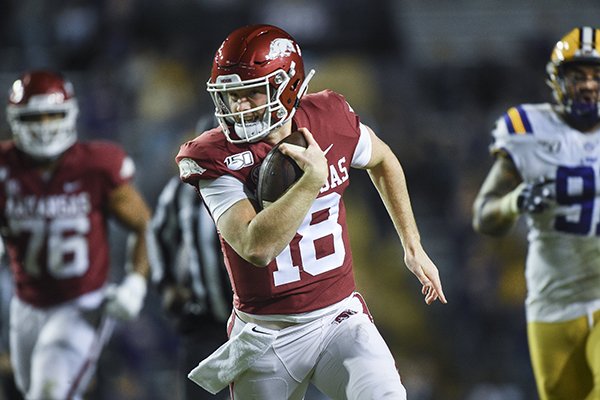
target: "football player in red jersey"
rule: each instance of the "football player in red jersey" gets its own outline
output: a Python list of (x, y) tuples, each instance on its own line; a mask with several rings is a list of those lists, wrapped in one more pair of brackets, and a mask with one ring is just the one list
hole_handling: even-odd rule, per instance
[[(374, 324), (362, 297), (356, 292), (344, 205), (341, 197), (349, 183), (349, 168), (366, 169), (383, 200), (403, 245), (406, 266), (419, 278), (427, 305), (437, 300), (446, 303), (437, 268), (423, 249), (412, 211), (403, 170), (394, 153), (359, 118), (341, 95), (331, 91), (305, 95), (308, 83), (314, 72), (305, 75), (300, 47), (289, 34), (277, 27), (266, 25), (253, 25), (237, 29), (227, 37), (215, 55), (208, 90), (215, 104), (219, 126), (182, 145), (177, 160), (183, 180), (197, 187), (217, 224), (234, 292), (234, 312), (230, 321), (230, 340), (191, 372), (188, 377), (212, 392), (230, 383), (232, 398), (302, 399), (310, 382), (333, 399), (405, 399), (406, 395), (390, 351)], [(261, 162), (272, 146), (296, 130), (302, 130), (309, 147), (299, 151), (283, 144), (281, 151), (295, 160), (305, 173), (279, 200), (261, 210), (256, 203), (256, 178)]]
[[(10, 351), (17, 385), (26, 399), (80, 399), (93, 374), (100, 351), (110, 334), (115, 318), (125, 320), (135, 318), (141, 310), (146, 291), (146, 281), (149, 267), (146, 254), (145, 233), (150, 216), (149, 208), (131, 182), (134, 171), (133, 162), (118, 145), (106, 142), (78, 142), (76, 133), (77, 103), (71, 83), (58, 73), (43, 70), (26, 72), (12, 84), (6, 112), (14, 139), (0, 143), (0, 233), (6, 246), (13, 275), (15, 292), (10, 308)], [(107, 285), (109, 262), (108, 216), (113, 216), (134, 234), (129, 262), (132, 266), (119, 285)]]

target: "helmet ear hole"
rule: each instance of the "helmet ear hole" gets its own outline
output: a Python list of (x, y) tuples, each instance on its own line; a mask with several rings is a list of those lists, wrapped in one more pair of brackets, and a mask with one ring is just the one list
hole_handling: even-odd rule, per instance
[(298, 80), (297, 78), (290, 86), (290, 90), (293, 91), (295, 91), (300, 82), (299, 78)]

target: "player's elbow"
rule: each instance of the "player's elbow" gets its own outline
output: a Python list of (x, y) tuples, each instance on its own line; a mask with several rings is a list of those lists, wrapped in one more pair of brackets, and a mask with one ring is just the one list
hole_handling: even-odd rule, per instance
[(488, 234), (485, 229), (485, 228), (481, 223), (480, 219), (475, 215), (472, 220), (472, 227), (475, 232), (481, 234)]
[(508, 223), (504, 223), (500, 224), (496, 223), (490, 223), (490, 221), (487, 221), (477, 214), (474, 214), (472, 221), (472, 227), (474, 231), (480, 234), (488, 236), (497, 237), (504, 236), (511, 230), (512, 224)]
[(476, 208), (473, 213), (473, 215), (471, 223), (473, 230), (477, 233), (481, 234), (485, 234), (485, 229), (482, 223), (481, 216), (477, 211)]
[(252, 264), (258, 267), (265, 267), (277, 256), (273, 254), (273, 250), (268, 241), (264, 239), (260, 240), (251, 235), (229, 235), (225, 232), (221, 231), (224, 239), (239, 257)]
[(255, 266), (260, 267), (265, 267), (274, 259), (276, 255), (273, 255), (271, 250), (267, 247), (262, 246), (258, 245), (252, 245), (245, 249), (240, 249), (238, 254), (247, 261)]
[(491, 236), (500, 236), (507, 232), (503, 232), (505, 227), (504, 224), (499, 224), (499, 220), (494, 214), (489, 212), (486, 207), (488, 204), (488, 198), (480, 196), (478, 196), (473, 204), (472, 213), (472, 227), (476, 233)]
[(265, 267), (275, 258), (273, 257), (268, 256), (270, 255), (255, 252), (251, 254), (246, 254), (244, 257), (245, 260), (257, 267)]

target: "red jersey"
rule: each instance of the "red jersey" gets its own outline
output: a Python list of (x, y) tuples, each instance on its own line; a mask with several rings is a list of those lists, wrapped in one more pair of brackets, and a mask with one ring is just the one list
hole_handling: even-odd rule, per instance
[(15, 283), (16, 295), (25, 302), (40, 307), (46, 307), (72, 299), (103, 286), (107, 279), (109, 268), (109, 245), (107, 236), (108, 198), (112, 190), (130, 180), (134, 172), (133, 164), (122, 149), (114, 144), (102, 142), (76, 143), (63, 154), (53, 175), (46, 180), (32, 161), (14, 146), (13, 142), (1, 142), (0, 148), (0, 233), (5, 242)]
[[(304, 96), (298, 109), (293, 118), (293, 130), (304, 127), (309, 129), (320, 146), (325, 151), (329, 167), (329, 177), (290, 244), (265, 269), (253, 266), (242, 258), (222, 239), (222, 247), (234, 292), (234, 305), (239, 310), (255, 314), (293, 314), (313, 311), (333, 304), (349, 296), (355, 289), (345, 209), (342, 196), (349, 183), (349, 170), (360, 136), (360, 121), (342, 96), (330, 91), (325, 91)], [(227, 141), (219, 127), (206, 132), (193, 140), (182, 145), (176, 158), (178, 162), (185, 158), (193, 159), (199, 167), (193, 173), (182, 176), (183, 180), (197, 187), (200, 179), (216, 179), (224, 175), (230, 175), (242, 182), (249, 193), (255, 194), (258, 170), (262, 161), (272, 146), (264, 142), (245, 144), (233, 144)]]

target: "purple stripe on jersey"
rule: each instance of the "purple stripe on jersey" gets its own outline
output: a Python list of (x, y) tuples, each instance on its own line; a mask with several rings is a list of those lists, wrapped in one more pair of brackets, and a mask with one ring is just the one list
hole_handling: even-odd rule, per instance
[(508, 114), (506, 112), (503, 117), (509, 133), (511, 134), (515, 134), (516, 132), (511, 120)]
[(522, 106), (521, 106), (516, 107), (516, 108), (521, 118), (524, 127), (526, 132), (528, 133), (532, 133), (532, 130), (530, 122), (526, 113)]

